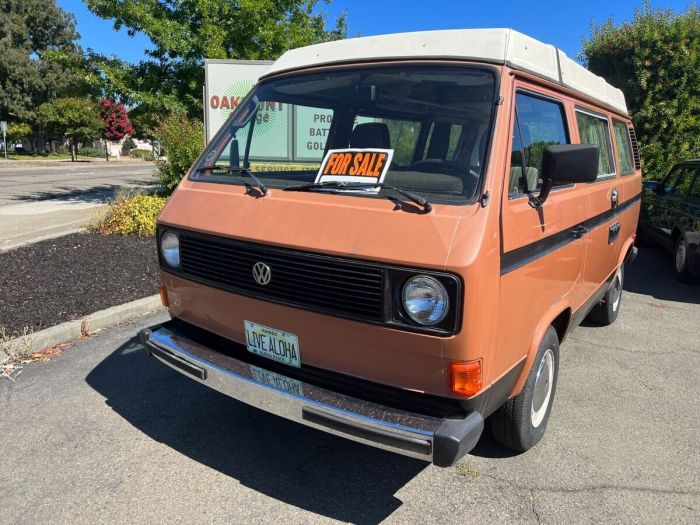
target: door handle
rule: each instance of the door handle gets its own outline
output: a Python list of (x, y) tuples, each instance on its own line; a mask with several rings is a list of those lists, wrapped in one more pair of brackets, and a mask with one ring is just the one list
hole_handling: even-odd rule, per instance
[(613, 188), (611, 192), (611, 208), (614, 208), (613, 209), (617, 207), (619, 203), (619, 199), (618, 192), (616, 188)]
[(571, 230), (572, 235), (574, 239), (579, 239), (583, 237), (589, 230), (585, 227), (581, 225), (580, 225)]

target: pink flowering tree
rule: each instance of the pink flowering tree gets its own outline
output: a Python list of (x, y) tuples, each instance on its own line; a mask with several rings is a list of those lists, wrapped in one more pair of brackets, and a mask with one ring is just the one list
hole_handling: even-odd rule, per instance
[(128, 135), (134, 132), (134, 128), (128, 118), (127, 110), (123, 104), (107, 99), (102, 99), (99, 103), (100, 118), (102, 119), (104, 125), (102, 135), (105, 142), (105, 151), (106, 159), (109, 160), (109, 156), (107, 148), (107, 141), (119, 141)]

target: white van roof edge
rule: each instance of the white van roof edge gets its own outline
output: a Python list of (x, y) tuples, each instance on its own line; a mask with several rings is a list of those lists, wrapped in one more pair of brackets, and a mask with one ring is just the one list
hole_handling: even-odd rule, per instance
[(415, 32), (353, 38), (308, 46), (287, 51), (275, 62), (262, 78), (282, 72), (308, 67), (353, 62), (364, 60), (426, 58), (472, 60), (506, 65), (514, 69), (525, 71), (558, 83), (592, 98), (624, 114), (628, 113), (623, 93), (567, 56), (564, 52), (552, 45), (546, 44), (512, 29), (497, 28), (493, 29), (468, 29)]

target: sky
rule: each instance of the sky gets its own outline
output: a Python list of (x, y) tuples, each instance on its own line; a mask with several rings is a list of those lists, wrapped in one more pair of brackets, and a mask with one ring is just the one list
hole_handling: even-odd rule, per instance
[[(338, 15), (346, 11), (348, 15), (348, 34), (366, 36), (398, 32), (443, 29), (490, 27), (506, 27), (513, 28), (546, 43), (554, 44), (574, 59), (580, 51), (582, 39), (590, 34), (591, 23), (600, 24), (612, 16), (617, 24), (632, 19), (635, 7), (641, 5), (642, 0), (542, 0), (527, 2), (523, 0), (503, 0), (496, 2), (485, 0), (383, 0), (333, 0), (327, 5), (321, 2), (319, 6), (331, 24)], [(112, 22), (101, 19), (90, 13), (81, 0), (56, 0), (63, 9), (75, 15), (82, 46), (106, 55), (113, 55), (131, 62), (138, 62), (143, 58), (145, 49), (151, 48), (151, 41), (143, 33), (130, 38), (125, 30), (115, 31)], [(651, 0), (652, 6), (682, 11), (692, 0)]]

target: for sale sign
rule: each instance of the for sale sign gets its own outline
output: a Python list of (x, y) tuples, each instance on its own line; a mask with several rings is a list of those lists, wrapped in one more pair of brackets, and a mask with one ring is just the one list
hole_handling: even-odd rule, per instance
[(316, 183), (331, 182), (370, 183), (381, 183), (386, 175), (393, 156), (393, 149), (364, 148), (362, 149), (345, 149), (329, 150), (324, 159), (316, 178)]

